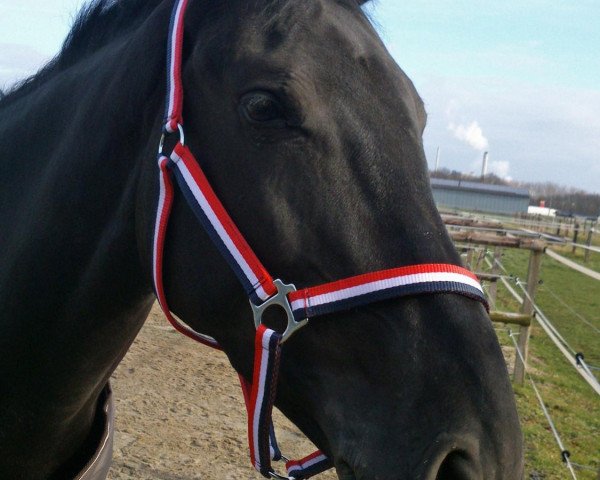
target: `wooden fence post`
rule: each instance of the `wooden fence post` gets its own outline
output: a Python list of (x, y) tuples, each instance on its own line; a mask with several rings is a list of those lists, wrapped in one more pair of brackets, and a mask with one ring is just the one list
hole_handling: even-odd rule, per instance
[(592, 239), (594, 232), (593, 224), (592, 224), (589, 229), (587, 238), (586, 243), (587, 249), (585, 249), (584, 259), (584, 263), (586, 263), (589, 261), (590, 251), (589, 247), (591, 247)]
[(578, 235), (579, 233), (580, 225), (579, 223), (575, 223), (574, 227), (573, 242), (572, 253), (574, 253), (576, 252)]
[(465, 268), (470, 269), (472, 269), (472, 263), (473, 261), (474, 249), (470, 247), (467, 253), (465, 261)]
[[(493, 274), (500, 274), (500, 269), (499, 262), (502, 255), (502, 251), (501, 247), (496, 246), (494, 249), (491, 272)], [(489, 299), (492, 309), (496, 308), (497, 293), (498, 285), (498, 281), (494, 281), (490, 283), (488, 291)]]
[[(532, 300), (534, 300), (539, 280), (540, 269), (543, 252), (531, 250), (528, 269), (526, 290), (528, 295), (524, 295), (520, 311), (525, 314), (533, 315), (534, 307)], [(518, 347), (523, 356), (523, 358), (527, 363), (528, 353), (528, 346), (530, 334), (530, 326), (521, 326), (519, 330)], [(521, 360), (518, 354), (516, 354), (514, 373), (514, 379), (515, 383), (522, 385), (524, 381), (525, 371), (526, 366)]]

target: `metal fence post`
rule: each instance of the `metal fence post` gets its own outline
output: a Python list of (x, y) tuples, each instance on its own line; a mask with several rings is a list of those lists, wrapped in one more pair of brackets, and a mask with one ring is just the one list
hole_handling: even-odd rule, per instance
[[(532, 315), (534, 311), (534, 306), (531, 300), (534, 300), (538, 284), (543, 251), (538, 251), (532, 250), (530, 255), (527, 278), (527, 295), (524, 296), (520, 311), (526, 314)], [(519, 330), (518, 346), (526, 363), (528, 356), (528, 346), (530, 334), (530, 326), (522, 326)], [(514, 376), (515, 383), (522, 385), (524, 381), (525, 371), (525, 366), (517, 354), (515, 359)]]

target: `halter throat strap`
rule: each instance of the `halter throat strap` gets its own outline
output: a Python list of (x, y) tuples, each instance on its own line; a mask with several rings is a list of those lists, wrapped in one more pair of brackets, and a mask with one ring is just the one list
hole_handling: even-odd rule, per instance
[[(175, 329), (198, 342), (218, 349), (222, 348), (215, 339), (197, 332), (178, 320), (170, 311), (165, 293), (163, 278), (164, 245), (174, 194), (173, 177), (188, 204), (219, 251), (239, 280), (250, 300), (254, 313), (256, 326), (254, 370), (252, 384), (240, 377), (248, 414), (248, 438), (252, 465), (266, 478), (299, 480), (311, 477), (333, 466), (331, 459), (319, 451), (299, 460), (287, 460), (281, 455), (275, 437), (271, 414), (276, 392), (282, 343), (295, 331), (304, 326), (310, 319), (391, 298), (438, 293), (455, 293), (478, 301), (489, 307), (477, 278), (469, 271), (458, 266), (438, 263), (403, 267), (368, 273), (345, 279), (299, 290), (271, 277), (243, 236), (215, 193), (196, 159), (185, 143), (183, 133), (183, 87), (181, 75), (184, 21), (188, 0), (175, 0), (170, 23), (167, 52), (167, 91), (165, 119), (158, 157), (159, 177), (159, 194), (153, 244), (153, 278), (156, 295), (166, 316)], [(288, 327), (282, 335), (262, 325), (262, 312), (272, 304), (280, 305), (288, 312)], [(163, 153), (164, 136), (179, 133), (179, 141), (168, 156)], [(281, 476), (272, 469), (271, 460), (286, 460), (287, 476)]]

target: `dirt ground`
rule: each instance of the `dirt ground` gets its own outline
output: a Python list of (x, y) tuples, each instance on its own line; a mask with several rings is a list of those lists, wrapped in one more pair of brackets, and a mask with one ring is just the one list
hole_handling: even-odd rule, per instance
[[(193, 479), (212, 480), (257, 479), (262, 478), (251, 466), (248, 454), (245, 407), (236, 374), (224, 354), (198, 344), (173, 330), (156, 304), (145, 325), (128, 353), (113, 375), (112, 383), (116, 409), (116, 427), (115, 448), (109, 480), (189, 480)], [(286, 455), (293, 458), (300, 458), (314, 451), (314, 447), (288, 420), (275, 411), (275, 421), (281, 448)], [(321, 480), (332, 480), (337, 478), (333, 470), (314, 478)], [(504, 349), (509, 366), (514, 362), (514, 350)]]
[[(257, 479), (262, 478), (251, 466), (248, 455), (245, 408), (237, 377), (224, 354), (200, 345), (177, 333), (169, 325), (159, 308), (155, 306), (139, 336), (113, 376), (112, 382), (116, 409), (116, 435), (112, 469), (108, 478), (112, 480), (140, 479), (149, 480), (186, 480), (197, 479), (210, 480)], [(289, 456), (297, 458), (313, 452), (315, 448), (280, 414), (275, 419), (281, 449)], [(316, 477), (322, 480), (337, 478), (332, 471)]]

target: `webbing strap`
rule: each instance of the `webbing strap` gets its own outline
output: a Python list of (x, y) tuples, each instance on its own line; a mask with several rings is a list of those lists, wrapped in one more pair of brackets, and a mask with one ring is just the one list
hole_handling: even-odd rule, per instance
[(312, 454), (300, 460), (293, 460), (286, 462), (286, 469), (289, 477), (297, 480), (306, 479), (328, 470), (334, 466), (332, 460), (320, 451), (317, 451)]
[(171, 155), (171, 159), (175, 166), (174, 173), (179, 186), (192, 210), (218, 249), (242, 284), (247, 294), (254, 303), (260, 304), (277, 292), (273, 280), (244, 238), (216, 195), (195, 158), (187, 147), (178, 142)]
[[(195, 159), (187, 148), (178, 143), (170, 159), (163, 155), (159, 156), (158, 162), (160, 170), (159, 185), (159, 196), (155, 226), (153, 252), (153, 273), (156, 295), (168, 320), (177, 331), (203, 344), (221, 350), (220, 345), (211, 337), (198, 333), (178, 320), (169, 309), (163, 283), (163, 261), (166, 233), (173, 202), (174, 192), (171, 174), (173, 173), (188, 203), (223, 255), (228, 261), (240, 279), (247, 280), (250, 269), (236, 268), (238, 258), (256, 258), (218, 200)], [(262, 326), (257, 331), (255, 346), (254, 379), (251, 385), (240, 377), (248, 414), (249, 426), (248, 431), (252, 464), (263, 475), (269, 477), (272, 471), (271, 460), (280, 460), (282, 456), (277, 443), (272, 422), (272, 410), (275, 397), (281, 349), (280, 335)], [(307, 478), (331, 467), (330, 463), (320, 451), (304, 459), (288, 462), (296, 479)], [(257, 287), (250, 286), (248, 281), (241, 282), (249, 287), (248, 295), (260, 303), (260, 295), (268, 295), (262, 286), (272, 284), (272, 279), (256, 259), (263, 272), (262, 278), (269, 281), (257, 282)], [(222, 222), (225, 217), (229, 223), (229, 229), (224, 228)], [(246, 250), (246, 256), (241, 255), (240, 250)]]
[(458, 266), (447, 264), (423, 264), (403, 267), (369, 273), (289, 293), (288, 297), (295, 319), (299, 320), (346, 310), (354, 307), (388, 299), (422, 294), (445, 293), (460, 294), (481, 302), (488, 308), (487, 302), (477, 277), (470, 271)]
[(164, 129), (167, 133), (172, 133), (178, 131), (178, 126), (183, 124), (182, 112), (183, 104), (183, 86), (181, 80), (184, 27), (185, 12), (188, 4), (188, 0), (176, 0), (171, 16), (167, 49), (167, 93)]
[(159, 302), (164, 313), (168, 320), (176, 330), (194, 340), (206, 345), (220, 350), (221, 348), (217, 342), (212, 338), (197, 332), (186, 325), (177, 320), (171, 312), (167, 302), (163, 280), (163, 265), (164, 249), (167, 227), (172, 207), (174, 194), (173, 185), (170, 174), (169, 159), (163, 155), (160, 155), (158, 161), (160, 170), (159, 183), (159, 196), (154, 233), (153, 252), (153, 275), (155, 291)]
[(252, 465), (263, 475), (268, 477), (271, 470), (271, 448), (270, 435), (272, 412), (273, 405), (275, 398), (279, 367), (281, 336), (275, 332), (262, 325), (256, 330), (255, 345), (254, 371), (249, 405), (248, 426), (248, 436)]
[[(253, 377), (252, 383), (248, 384), (244, 378), (240, 376), (246, 407), (248, 411), (248, 437), (252, 465), (264, 476), (270, 479), (273, 472), (271, 460), (279, 461), (283, 458), (276, 441), (272, 420), (272, 410), (275, 399), (278, 373), (281, 354), (281, 335), (261, 324), (257, 330), (255, 341), (255, 351)], [(286, 468), (289, 477), (297, 480), (309, 478), (332, 467), (334, 463), (319, 450), (301, 460), (286, 460)]]

